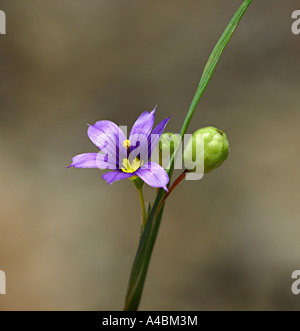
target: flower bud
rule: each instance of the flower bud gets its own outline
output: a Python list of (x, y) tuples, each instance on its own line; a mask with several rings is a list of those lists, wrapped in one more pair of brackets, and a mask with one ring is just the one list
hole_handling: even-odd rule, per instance
[(220, 130), (210, 126), (210, 127), (201, 128), (194, 132), (192, 136), (189, 140), (184, 150), (183, 158), (186, 168), (193, 172), (197, 171), (197, 169), (203, 169), (203, 157), (196, 157), (203, 154), (203, 148), (204, 150), (204, 173), (208, 173), (220, 166), (223, 162), (227, 159), (229, 151), (229, 144), (225, 133)]
[(161, 155), (163, 159), (168, 158), (172, 155), (178, 146), (179, 142), (177, 135), (170, 133), (163, 133), (160, 138), (159, 143), (159, 151), (160, 157)]

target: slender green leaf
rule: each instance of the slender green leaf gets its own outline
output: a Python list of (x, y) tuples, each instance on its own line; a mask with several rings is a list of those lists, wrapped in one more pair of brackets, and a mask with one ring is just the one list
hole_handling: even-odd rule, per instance
[(153, 232), (151, 238), (153, 238), (154, 239), (149, 242), (148, 252), (150, 253), (145, 255), (145, 259), (142, 264), (142, 267), (138, 275), (136, 283), (133, 285), (135, 286), (133, 291), (129, 291), (127, 296), (124, 310), (130, 311), (134, 311), (138, 309), (139, 303), (142, 295), (144, 284), (146, 277), (151, 257), (151, 253), (153, 249), (156, 239), (160, 224), (163, 213), (163, 211), (164, 207), (162, 207), (158, 214), (153, 230)]
[[(182, 139), (187, 130), (197, 105), (207, 86), (211, 78), (216, 67), (220, 57), (229, 41), (234, 33), (239, 23), (250, 4), (251, 4), (252, 0), (245, 0), (236, 12), (228, 25), (217, 43), (214, 48), (206, 64), (199, 83), (188, 112), (185, 119), (181, 129), (180, 134), (181, 139)], [(169, 171), (168, 173), (170, 178), (173, 172), (174, 166), (174, 160), (178, 152), (178, 149), (173, 155), (170, 161)]]

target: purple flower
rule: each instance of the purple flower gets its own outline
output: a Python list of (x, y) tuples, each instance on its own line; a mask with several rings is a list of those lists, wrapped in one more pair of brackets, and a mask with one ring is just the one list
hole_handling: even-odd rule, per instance
[(115, 123), (106, 120), (97, 122), (93, 125), (90, 125), (87, 132), (90, 139), (101, 151), (97, 153), (86, 153), (75, 156), (72, 160), (72, 164), (68, 167), (83, 168), (93, 168), (108, 169), (113, 170), (102, 175), (102, 178), (110, 184), (116, 181), (128, 178), (133, 179), (137, 176), (150, 186), (155, 187), (161, 187), (167, 191), (167, 186), (169, 178), (166, 172), (159, 164), (149, 161), (152, 153), (158, 142), (159, 138), (168, 122), (170, 117), (163, 120), (152, 130), (154, 124), (155, 112), (156, 106), (150, 113), (146, 111), (141, 114), (135, 122), (127, 139), (124, 133)]

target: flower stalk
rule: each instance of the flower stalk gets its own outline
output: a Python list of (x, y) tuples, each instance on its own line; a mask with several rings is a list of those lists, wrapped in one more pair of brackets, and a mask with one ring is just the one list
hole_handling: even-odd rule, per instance
[(143, 189), (141, 188), (142, 189), (138, 189), (139, 197), (141, 206), (142, 214), (142, 229), (144, 232), (145, 226), (146, 228), (147, 218), (145, 204), (143, 192)]

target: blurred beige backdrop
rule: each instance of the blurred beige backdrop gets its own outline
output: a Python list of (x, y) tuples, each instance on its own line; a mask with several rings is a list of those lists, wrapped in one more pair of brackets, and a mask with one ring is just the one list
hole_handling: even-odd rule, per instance
[[(98, 169), (65, 169), (75, 154), (97, 151), (86, 135), (87, 124), (103, 119), (110, 119), (121, 125), (131, 125), (140, 113), (157, 105), (157, 122), (172, 113), (169, 130), (178, 132), (196, 88), (203, 68), (212, 48), (242, 0), (134, 0), (62, 0), (58, 1), (32, 0), (1, 0), (0, 7), (7, 14), (7, 35), (0, 35), (0, 159), (0, 269), (7, 273), (7, 295), (0, 295), (0, 310), (118, 310), (122, 308), (128, 278), (138, 242), (140, 212), (137, 194), (129, 180), (106, 186)], [(141, 310), (215, 310), (300, 309), (300, 297), (291, 293), (292, 271), (300, 268), (300, 205), (299, 201), (300, 125), (299, 101), (300, 37), (291, 33), (291, 13), (300, 7), (298, 0), (254, 0), (224, 54), (194, 116), (189, 132), (206, 125), (213, 125), (225, 131), (231, 144), (230, 158), (221, 168), (197, 182), (184, 182), (169, 200), (151, 263), (141, 306)], [(154, 190), (148, 188), (145, 197), (149, 202), (154, 196)]]

